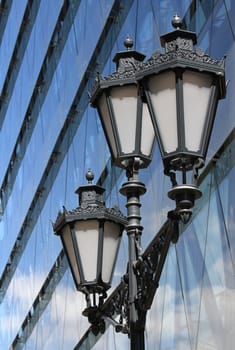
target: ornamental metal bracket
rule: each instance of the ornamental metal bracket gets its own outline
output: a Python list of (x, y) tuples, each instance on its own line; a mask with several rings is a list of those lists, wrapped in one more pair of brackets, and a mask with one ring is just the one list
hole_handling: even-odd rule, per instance
[(173, 210), (168, 213), (168, 221), (166, 227), (157, 235), (157, 239), (146, 251), (138, 260), (135, 267), (135, 270), (137, 278), (138, 292), (136, 298), (136, 306), (139, 312), (146, 313), (150, 309), (157, 289), (159, 285), (159, 282), (166, 258), (171, 242), (175, 244), (178, 240), (179, 234), (179, 218)]

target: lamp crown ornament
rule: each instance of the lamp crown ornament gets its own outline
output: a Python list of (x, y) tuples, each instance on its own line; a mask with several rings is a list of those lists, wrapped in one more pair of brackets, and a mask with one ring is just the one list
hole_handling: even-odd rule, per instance
[(173, 17), (172, 22), (171, 22), (173, 27), (177, 29), (179, 29), (183, 28), (183, 21), (181, 17), (177, 14), (176, 13)]
[(124, 45), (126, 49), (125, 51), (117, 52), (112, 61), (116, 63), (116, 66), (117, 72), (110, 75), (106, 78), (103, 79), (110, 79), (111, 77), (115, 78), (117, 77), (122, 78), (126, 77), (126, 78), (132, 74), (134, 74), (139, 64), (144, 60), (145, 57), (146, 56), (134, 50), (132, 50), (133, 46), (133, 42), (132, 38), (128, 35), (124, 41)]
[(132, 46), (133, 48), (134, 43), (132, 38), (128, 35), (127, 35), (126, 39), (124, 41), (124, 45), (128, 51), (131, 50)]
[(92, 184), (93, 179), (94, 181), (94, 174), (93, 173), (89, 168), (86, 174), (86, 178), (88, 182), (88, 184)]

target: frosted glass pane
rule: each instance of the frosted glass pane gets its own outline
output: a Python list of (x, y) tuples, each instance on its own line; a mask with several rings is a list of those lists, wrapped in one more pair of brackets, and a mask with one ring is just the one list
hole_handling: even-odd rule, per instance
[(106, 134), (106, 136), (109, 140), (109, 143), (113, 153), (113, 154), (116, 159), (117, 153), (117, 151), (116, 144), (111, 123), (110, 116), (106, 100), (105, 94), (103, 93), (99, 101), (99, 106), (100, 112), (102, 116), (102, 119)]
[(104, 282), (109, 283), (112, 276), (111, 277), (113, 265), (115, 262), (116, 257), (118, 248), (119, 248), (120, 236), (120, 226), (114, 223), (108, 222), (106, 222), (104, 226), (104, 235), (103, 256), (102, 277), (102, 278)]
[(149, 156), (151, 152), (153, 145), (155, 135), (151, 119), (148, 109), (147, 104), (145, 103), (143, 103), (143, 114), (142, 125), (141, 144), (141, 152), (145, 155)]
[(80, 282), (80, 275), (78, 270), (77, 265), (76, 259), (73, 246), (72, 239), (70, 232), (70, 228), (67, 224), (64, 228), (62, 236), (63, 237), (63, 241), (67, 251), (70, 258), (70, 261), (71, 267), (77, 283), (78, 285)]
[(160, 75), (156, 75), (150, 78), (148, 86), (150, 94), (152, 105), (154, 110), (155, 116), (164, 150), (167, 153), (175, 151), (177, 149), (178, 141), (177, 126), (176, 103), (175, 76), (174, 72), (166, 72)]
[(111, 96), (113, 108), (121, 145), (122, 151), (125, 153), (132, 153), (135, 148), (135, 136), (136, 126), (137, 104), (137, 88), (134, 84), (129, 86), (122, 86), (119, 88), (112, 89)]
[(98, 246), (99, 231), (98, 222), (95, 220), (87, 220), (89, 221), (79, 222), (75, 224), (75, 234), (78, 247), (82, 263), (85, 279), (87, 281), (92, 281), (96, 279), (97, 264)]
[(205, 119), (207, 114), (208, 104), (210, 99), (212, 78), (208, 75), (205, 76), (205, 74), (194, 72), (185, 72), (183, 75), (183, 83), (184, 105), (185, 134), (185, 144), (187, 149), (191, 151), (197, 151), (200, 149), (201, 139), (205, 123)]

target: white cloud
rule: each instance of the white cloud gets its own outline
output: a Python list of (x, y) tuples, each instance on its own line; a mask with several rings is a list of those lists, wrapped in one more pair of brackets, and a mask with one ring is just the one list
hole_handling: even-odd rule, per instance
[(186, 349), (211, 350), (231, 350), (235, 341), (234, 327), (235, 317), (235, 290), (225, 288), (221, 292), (221, 286), (205, 287), (200, 291), (199, 287), (184, 292), (184, 297), (181, 295), (177, 295), (175, 290), (171, 285), (167, 284), (158, 289), (151, 311), (149, 313), (147, 323), (147, 335), (150, 349), (153, 344), (158, 344), (157, 348), (167, 349), (182, 350)]
[[(56, 289), (52, 299), (37, 325), (32, 335), (31, 344), (38, 336), (38, 331), (47, 334), (47, 338), (43, 338), (49, 345), (57, 331), (57, 340), (61, 345), (64, 340), (64, 349), (67, 349), (67, 342), (71, 342), (73, 338), (73, 346), (87, 328), (88, 324), (85, 317), (81, 317), (82, 311), (85, 307), (84, 297), (79, 294), (72, 286), (60, 284)], [(45, 276), (41, 274), (34, 274), (26, 275), (18, 272), (10, 285), (3, 303), (0, 308), (0, 349), (8, 349), (11, 343), (20, 329), (21, 325), (30, 309), (34, 300), (44, 281)], [(45, 317), (46, 323), (44, 322)]]

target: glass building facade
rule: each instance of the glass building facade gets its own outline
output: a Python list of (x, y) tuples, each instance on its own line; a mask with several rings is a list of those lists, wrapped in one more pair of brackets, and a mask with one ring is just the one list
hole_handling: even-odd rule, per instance
[[(182, 227), (178, 243), (171, 246), (152, 307), (147, 317), (146, 336), (146, 349), (151, 350), (231, 350), (235, 341), (235, 166), (235, 80), (235, 0), (4, 0), (0, 0), (0, 11), (0, 194), (0, 350), (91, 349), (115, 349), (128, 348), (129, 341), (127, 335), (117, 334), (110, 326), (102, 336), (96, 337), (86, 330), (90, 327), (82, 313), (86, 305), (83, 295), (77, 292), (59, 238), (53, 234), (52, 222), (64, 204), (69, 210), (77, 206), (77, 197), (74, 193), (78, 186), (84, 184), (86, 169), (91, 168), (95, 174), (95, 180), (106, 189), (106, 203), (109, 207), (116, 203), (125, 213), (125, 202), (118, 189), (125, 180), (125, 174), (113, 165), (101, 125), (95, 110), (90, 107), (88, 94), (91, 90), (97, 73), (108, 74), (115, 70), (112, 58), (117, 51), (123, 50), (123, 42), (127, 34), (133, 37), (135, 49), (149, 57), (156, 50), (161, 50), (159, 36), (171, 30), (171, 18), (176, 12), (183, 17), (186, 27), (198, 34), (198, 46), (217, 59), (226, 56), (227, 97), (219, 103), (205, 167), (199, 178), (203, 196), (197, 203), (191, 222), (187, 227)], [(141, 180), (146, 184), (147, 192), (142, 198), (143, 248), (146, 248), (165, 222), (167, 213), (175, 205), (166, 197), (171, 182), (164, 176), (159, 151), (156, 145), (151, 165), (140, 173)], [(113, 283), (115, 289), (125, 271), (128, 253), (127, 240), (123, 236)]]

